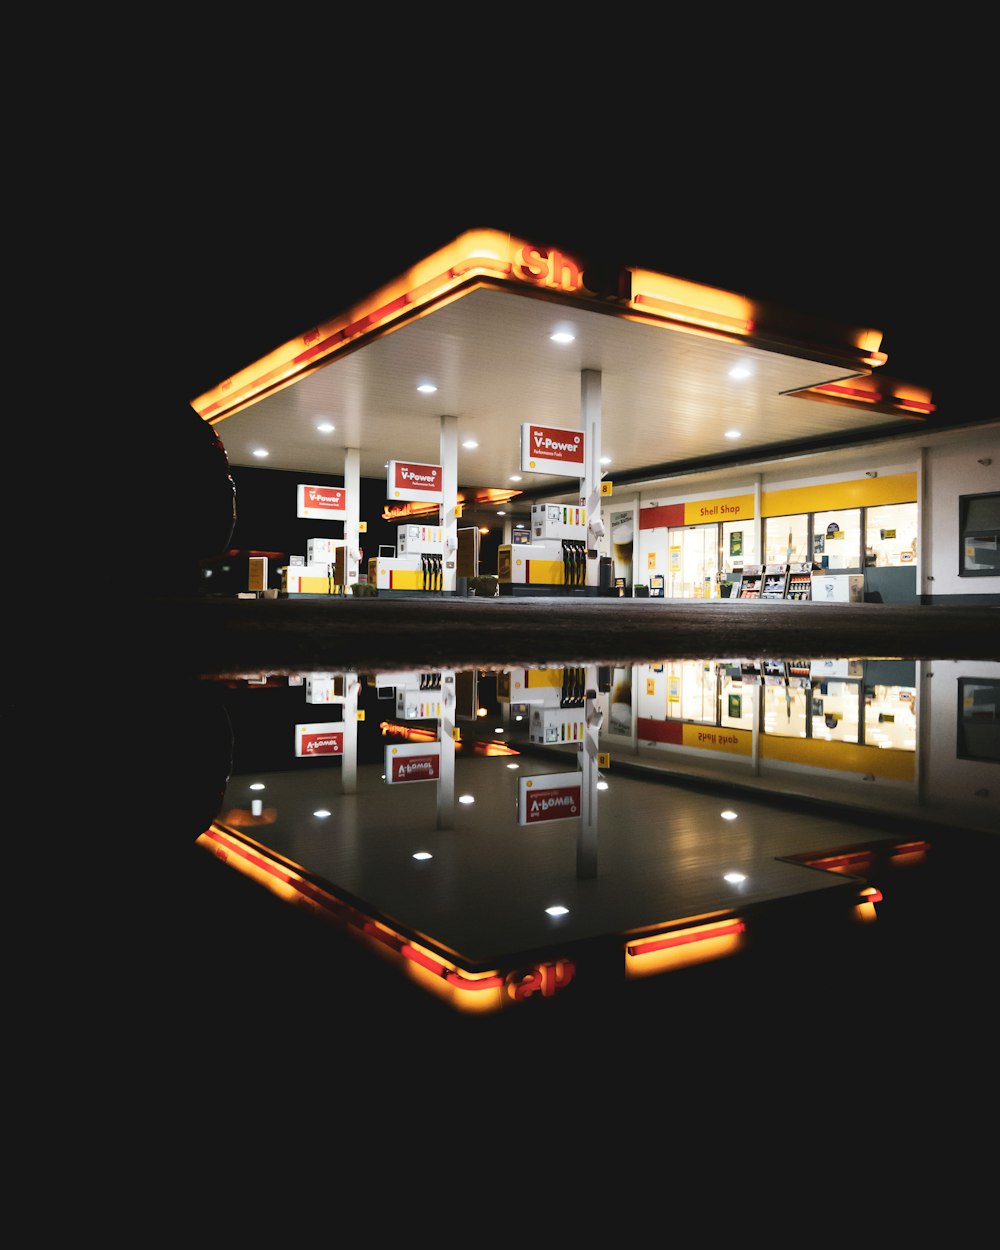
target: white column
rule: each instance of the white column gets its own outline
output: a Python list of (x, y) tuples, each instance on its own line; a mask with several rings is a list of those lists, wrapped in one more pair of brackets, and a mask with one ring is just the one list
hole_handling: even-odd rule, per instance
[(440, 457), (442, 469), (442, 502), (440, 508), (441, 525), (443, 530), (443, 592), (453, 594), (456, 588), (456, 571), (458, 546), (456, 509), (457, 505), (457, 417), (441, 416), (440, 421)]
[(342, 711), (344, 731), (342, 762), (342, 788), (344, 794), (355, 794), (357, 790), (357, 754), (359, 677), (355, 673), (347, 672), (342, 677), (344, 688)]
[(346, 515), (344, 525), (345, 553), (345, 589), (358, 581), (360, 550), (359, 516), (360, 510), (360, 457), (359, 450), (355, 448), (345, 449), (344, 473), (346, 500)]
[(597, 370), (583, 370), (581, 374), (581, 426), (585, 435), (585, 475), (581, 483), (581, 500), (586, 510), (588, 520), (586, 541), (587, 551), (586, 584), (589, 588), (599, 584), (599, 545), (604, 529), (601, 513), (601, 467), (602, 374)]
[(579, 827), (577, 849), (577, 877), (581, 879), (595, 879), (598, 871), (598, 824), (599, 736), (603, 723), (603, 708), (597, 691), (597, 666), (586, 667), (585, 729), (581, 761), (582, 780), (581, 785), (582, 810)]

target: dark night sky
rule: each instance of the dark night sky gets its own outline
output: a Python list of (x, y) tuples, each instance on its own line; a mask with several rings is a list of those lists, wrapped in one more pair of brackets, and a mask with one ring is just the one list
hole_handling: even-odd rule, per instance
[(615, 135), (578, 136), (578, 150), (545, 147), (522, 153), (510, 130), (490, 157), (463, 157), (457, 134), (444, 134), (439, 113), (437, 130), (415, 124), (392, 143), (369, 127), (351, 147), (337, 141), (282, 164), (262, 150), (248, 156), (205, 140), (195, 153), (184, 152), (174, 173), (157, 173), (120, 212), (132, 221), (155, 210), (156, 227), (133, 233), (126, 256), (143, 322), (130, 316), (128, 325), (164, 364), (164, 384), (188, 401), (289, 338), (334, 315), (469, 228), (492, 227), (596, 261), (638, 265), (728, 289), (809, 314), (882, 329), (887, 374), (931, 389), (949, 421), (962, 419), (985, 368), (969, 308), (995, 248), (981, 173), (946, 170), (917, 118), (898, 136), (898, 152), (836, 160), (815, 158), (791, 144), (700, 132), (683, 146), (674, 131), (662, 152), (618, 153)]

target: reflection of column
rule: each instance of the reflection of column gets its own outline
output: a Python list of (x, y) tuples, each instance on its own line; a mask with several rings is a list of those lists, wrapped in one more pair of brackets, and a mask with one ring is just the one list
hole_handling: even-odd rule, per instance
[(597, 666), (588, 666), (586, 670), (584, 734), (581, 762), (582, 779), (581, 788), (582, 809), (577, 844), (577, 877), (583, 879), (596, 879), (598, 866), (598, 823), (599, 736), (603, 721), (603, 707), (597, 693)]
[[(581, 376), (581, 425), (584, 431), (585, 447), (585, 475), (580, 487), (587, 514), (587, 537), (586, 584), (590, 587), (598, 587), (600, 563), (596, 557), (597, 545), (604, 533), (601, 517), (601, 476), (600, 464), (602, 435), (601, 372), (585, 368)], [(590, 558), (589, 551), (595, 551), (595, 558)]]
[(342, 787), (344, 794), (354, 794), (357, 790), (357, 719), (359, 684), (359, 679), (356, 673), (345, 673), (342, 678), (344, 686), (342, 709), (343, 732)]
[(444, 670), (441, 674), (441, 713), (439, 721), (439, 777), (437, 791), (437, 828), (442, 829), (452, 829), (454, 825), (455, 799), (455, 744), (454, 733), (456, 722), (456, 679), (454, 670)]

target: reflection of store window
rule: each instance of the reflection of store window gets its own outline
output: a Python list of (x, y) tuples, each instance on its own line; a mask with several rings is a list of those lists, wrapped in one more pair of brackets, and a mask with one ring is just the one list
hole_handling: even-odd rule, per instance
[(961, 548), (959, 575), (964, 577), (975, 576), (995, 576), (1000, 574), (1000, 492), (959, 497)]
[(1000, 680), (981, 678), (960, 678), (958, 684), (959, 705), (958, 716), (957, 756), (963, 759), (1000, 762)]

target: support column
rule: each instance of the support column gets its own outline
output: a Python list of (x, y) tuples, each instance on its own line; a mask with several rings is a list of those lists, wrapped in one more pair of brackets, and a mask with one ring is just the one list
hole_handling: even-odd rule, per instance
[(456, 721), (456, 675), (454, 670), (444, 670), (441, 674), (441, 715), (439, 721), (439, 776), (437, 792), (437, 828), (449, 830), (454, 828), (455, 806), (455, 744), (454, 733)]
[(439, 509), (443, 534), (443, 576), (442, 591), (447, 594), (454, 594), (456, 588), (458, 543), (457, 530), (457, 418), (443, 415), (440, 419), (440, 457), (442, 469), (442, 502)]
[(357, 448), (345, 449), (344, 472), (346, 503), (346, 515), (344, 525), (345, 553), (345, 590), (359, 580), (360, 546), (359, 516), (360, 512), (360, 454)]
[(581, 483), (581, 501), (587, 513), (587, 533), (586, 586), (597, 587), (599, 583), (599, 543), (604, 534), (600, 490), (602, 475), (600, 464), (602, 448), (602, 374), (595, 370), (582, 370), (581, 375), (581, 426), (585, 435), (585, 475)]
[(342, 678), (344, 685), (342, 716), (344, 727), (342, 762), (342, 788), (344, 794), (355, 794), (357, 790), (357, 756), (359, 680), (357, 673), (345, 672)]
[(603, 708), (600, 702), (597, 687), (597, 666), (586, 666), (585, 729), (581, 759), (581, 791), (582, 805), (577, 848), (577, 877), (581, 879), (596, 879), (598, 871), (598, 846), (599, 824), (598, 818), (599, 736), (603, 723)]

